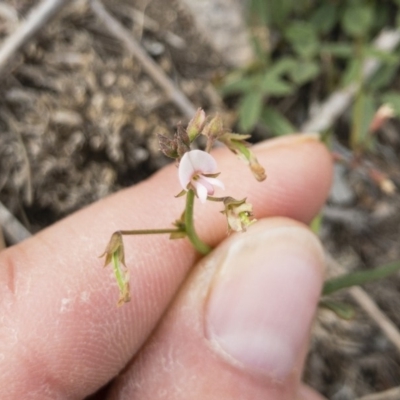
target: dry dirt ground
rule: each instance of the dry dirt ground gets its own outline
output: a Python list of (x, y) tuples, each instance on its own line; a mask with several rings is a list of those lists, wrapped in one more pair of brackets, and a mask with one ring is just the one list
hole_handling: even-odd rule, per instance
[[(77, 1), (69, 6), (20, 51), (0, 80), (0, 200), (33, 234), (78, 209), (123, 187), (131, 185), (145, 178), (169, 161), (159, 154), (156, 133), (172, 133), (178, 122), (185, 119), (119, 41), (106, 31), (85, 2)], [(345, 321), (328, 311), (320, 311), (315, 327), (305, 380), (332, 400), (349, 400), (400, 385), (400, 354), (376, 325), (364, 312), (355, 306), (357, 313), (353, 320)], [(105, 1), (106, 6), (126, 27), (142, 37), (141, 43), (148, 53), (193, 102), (212, 113), (224, 107), (211, 83), (228, 70), (222, 58), (202, 37), (197, 30), (192, 17), (178, 1), (150, 0), (146, 8), (146, 15), (158, 22), (158, 28), (140, 30), (131, 1)], [(350, 198), (343, 202), (332, 199), (325, 210), (321, 236), (327, 248), (341, 264), (354, 268), (369, 268), (400, 258), (400, 198), (398, 193), (387, 195), (368, 176), (363, 168), (345, 169), (344, 181), (350, 186)], [(391, 132), (379, 136), (375, 155), (369, 157), (368, 161), (387, 174), (400, 189), (399, 155), (400, 151), (399, 126), (393, 123)], [(400, 328), (400, 280), (397, 276), (368, 286), (367, 290), (392, 321)], [(19, 18), (25, 15), (32, 3), (28, 0), (11, 0), (7, 3), (16, 10)], [(12, 31), (15, 21), (2, 16), (0, 20), (0, 41)], [(341, 294), (340, 298), (355, 304), (347, 294)], [(172, 32), (182, 40), (171, 39), (167, 32)]]

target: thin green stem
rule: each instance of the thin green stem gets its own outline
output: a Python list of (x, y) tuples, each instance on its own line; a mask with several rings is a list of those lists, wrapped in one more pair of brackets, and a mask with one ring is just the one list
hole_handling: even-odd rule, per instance
[(330, 279), (325, 281), (322, 294), (325, 295), (329, 295), (335, 292), (352, 286), (361, 285), (376, 281), (376, 280), (385, 278), (396, 272), (400, 271), (400, 259), (391, 263), (370, 270), (362, 271), (358, 271), (341, 275), (335, 278)]
[(170, 229), (156, 229), (136, 230), (123, 230), (117, 231), (122, 235), (137, 235), (156, 234), (162, 234), (175, 233), (182, 232), (182, 230), (178, 228), (172, 228)]
[[(135, 235), (158, 234), (168, 234), (185, 232), (187, 236), (197, 251), (202, 254), (208, 254), (212, 250), (211, 247), (206, 244), (198, 237), (194, 227), (193, 215), (195, 194), (193, 190), (189, 189), (187, 193), (185, 214), (184, 221), (185, 228), (157, 229), (133, 230), (122, 230), (118, 231), (119, 234), (124, 235)], [(224, 201), (217, 198), (210, 198), (210, 200), (215, 201)]]
[(215, 202), (222, 202), (227, 198), (225, 197), (219, 197), (207, 196), (207, 200)]
[(187, 193), (186, 199), (185, 220), (185, 224), (186, 232), (187, 236), (197, 251), (202, 254), (205, 255), (209, 253), (212, 250), (211, 247), (206, 244), (198, 237), (194, 227), (193, 215), (195, 194), (193, 190), (189, 189)]
[(208, 153), (210, 153), (213, 146), (215, 142), (215, 139), (211, 137), (208, 137), (205, 150)]

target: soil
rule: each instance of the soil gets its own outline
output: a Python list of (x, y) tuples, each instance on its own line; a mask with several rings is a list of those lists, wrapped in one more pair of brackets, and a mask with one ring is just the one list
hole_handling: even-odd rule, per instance
[[(122, 188), (139, 182), (169, 162), (159, 151), (157, 133), (170, 134), (184, 118), (138, 63), (125, 50), (122, 44), (107, 32), (83, 0), (72, 3), (19, 52), (0, 81), (0, 200), (33, 234), (80, 208)], [(380, 186), (381, 181), (371, 178), (371, 168), (380, 170), (399, 189), (400, 183), (398, 126), (394, 121), (390, 128), (378, 133), (374, 153), (363, 156), (359, 165), (345, 166), (343, 179), (351, 194), (346, 201), (331, 198), (323, 213), (321, 236), (326, 247), (339, 263), (353, 269), (368, 269), (400, 258), (400, 195)], [(352, 320), (346, 322), (327, 310), (320, 310), (315, 327), (305, 377), (308, 383), (332, 400), (350, 400), (368, 394), (388, 389), (400, 385), (400, 355), (387, 338), (345, 292), (336, 297), (355, 306), (356, 314)], [(139, 28), (131, 1), (104, 1), (108, 9), (128, 28), (141, 37), (142, 46), (193, 102), (211, 113), (218, 110), (230, 118), (231, 112), (224, 108), (211, 82), (218, 79), (228, 68), (220, 54), (197, 31), (193, 18), (178, 1), (151, 0), (144, 3), (146, 15), (159, 23), (157, 29)], [(400, 278), (395, 276), (365, 287), (367, 291), (392, 321), (400, 328)], [(9, 0), (9, 4), (22, 19), (33, 2), (29, 0)], [(5, 18), (0, 12), (0, 40), (12, 32), (15, 21)], [(295, 113), (297, 106), (303, 116), (302, 98), (292, 101), (290, 113)], [(345, 139), (348, 131), (339, 124), (338, 138)], [(166, 32), (173, 32), (179, 39), (169, 41)], [(266, 137), (265, 132), (261, 131), (254, 136), (260, 140)], [(311, 87), (303, 95), (308, 98), (315, 90)]]

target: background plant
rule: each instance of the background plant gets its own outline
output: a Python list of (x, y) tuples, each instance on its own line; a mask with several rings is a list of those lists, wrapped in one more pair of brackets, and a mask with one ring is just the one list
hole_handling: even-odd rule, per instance
[[(281, 135), (295, 132), (306, 119), (314, 101), (326, 97), (334, 91), (354, 84), (358, 87), (351, 113), (349, 132), (349, 144), (353, 149), (362, 150), (372, 147), (371, 123), (378, 108), (385, 103), (390, 104), (396, 115), (400, 115), (400, 95), (391, 88), (400, 64), (399, 49), (392, 53), (377, 50), (373, 44), (373, 38), (383, 29), (398, 26), (399, 19), (399, 0), (298, 0), (284, 0), (279, 2), (271, 0), (250, 0), (249, 5), (249, 19), (256, 56), (254, 63), (247, 68), (230, 73), (221, 86), (221, 92), (237, 109), (239, 129), (244, 132), (249, 132), (257, 128), (262, 134)], [(368, 81), (363, 78), (363, 62), (370, 57), (378, 59), (381, 63), (380, 69)]]
[[(347, 165), (347, 171), (357, 169), (371, 182), (377, 183), (383, 193), (392, 194), (396, 189), (390, 179), (363, 156), (366, 151), (370, 152), (376, 149), (377, 132), (389, 118), (400, 116), (400, 95), (395, 89), (400, 62), (400, 53), (398, 49), (391, 52), (378, 50), (374, 42), (375, 38), (386, 29), (396, 30), (400, 23), (400, 0), (284, 0), (279, 2), (271, 0), (249, 0), (248, 19), (256, 56), (254, 62), (246, 68), (234, 71), (227, 75), (220, 86), (221, 93), (225, 96), (227, 103), (235, 109), (239, 131), (247, 133), (252, 132), (256, 138), (284, 135), (299, 131), (312, 113), (315, 104), (321, 103), (333, 93), (351, 88), (354, 94), (352, 105), (339, 123), (320, 133), (350, 148), (350, 152), (343, 147), (336, 155)], [(384, 266), (340, 278), (332, 284), (337, 290), (351, 284), (353, 278), (357, 280), (361, 276), (368, 281), (384, 277), (388, 269)], [(323, 298), (321, 304), (345, 318), (353, 317), (352, 308)], [(372, 76), (366, 77), (364, 66), (369, 59), (379, 60), (380, 67)], [(321, 215), (311, 225), (316, 232), (320, 229)], [(331, 294), (328, 281), (323, 295)], [(397, 261), (395, 269), (400, 265)]]

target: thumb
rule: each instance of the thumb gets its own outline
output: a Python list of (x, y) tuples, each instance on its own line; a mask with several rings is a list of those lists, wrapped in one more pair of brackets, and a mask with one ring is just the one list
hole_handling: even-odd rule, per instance
[(323, 251), (317, 239), (303, 224), (283, 218), (272, 218), (255, 224), (247, 233), (233, 236), (198, 264), (152, 338), (123, 376), (117, 381), (112, 393), (111, 398), (164, 399), (272, 399), (276, 400), (293, 399), (299, 395), (301, 374), (308, 345), (310, 329), (323, 282)]

